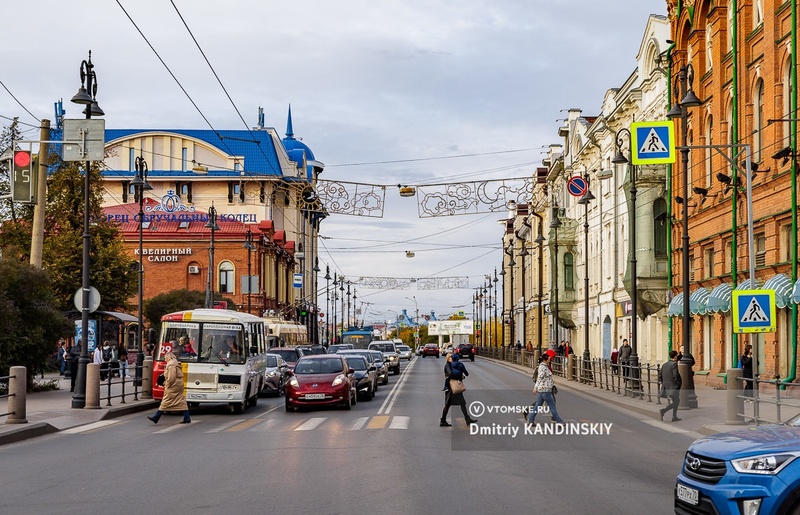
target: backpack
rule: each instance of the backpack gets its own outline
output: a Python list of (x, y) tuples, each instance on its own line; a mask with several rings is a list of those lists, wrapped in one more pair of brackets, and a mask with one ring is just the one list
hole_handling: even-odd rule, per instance
[(536, 383), (538, 379), (538, 373), (539, 369), (538, 365), (537, 365), (532, 376), (532, 379), (534, 383)]
[(106, 362), (110, 362), (112, 358), (112, 352), (111, 347), (106, 347), (108, 348), (103, 348), (102, 355), (103, 361)]

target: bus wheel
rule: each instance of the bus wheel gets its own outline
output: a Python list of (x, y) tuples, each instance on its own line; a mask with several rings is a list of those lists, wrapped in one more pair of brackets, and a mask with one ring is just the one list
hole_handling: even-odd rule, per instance
[(234, 414), (240, 414), (244, 412), (246, 408), (247, 401), (240, 403), (233, 403), (231, 404), (231, 408)]
[(247, 405), (250, 407), (255, 407), (257, 404), (258, 400), (258, 396), (256, 395), (247, 400)]

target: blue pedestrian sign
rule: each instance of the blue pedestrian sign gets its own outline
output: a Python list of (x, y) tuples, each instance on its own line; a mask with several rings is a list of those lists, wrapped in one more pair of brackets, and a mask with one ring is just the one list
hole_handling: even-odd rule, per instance
[(733, 328), (735, 333), (751, 333), (776, 332), (776, 315), (775, 292), (771, 290), (733, 290), (732, 295)]
[(631, 124), (631, 144), (632, 164), (637, 165), (663, 164), (676, 162), (674, 121), (667, 121), (660, 121), (638, 122)]

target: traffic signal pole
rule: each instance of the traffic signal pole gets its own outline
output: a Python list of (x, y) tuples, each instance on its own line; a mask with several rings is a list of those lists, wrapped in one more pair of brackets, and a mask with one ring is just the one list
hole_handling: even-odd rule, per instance
[(49, 161), (50, 121), (42, 118), (40, 130), (40, 140), (38, 170), (36, 170), (38, 177), (36, 199), (34, 210), (32, 234), (30, 257), (30, 264), (38, 268), (42, 269), (42, 259), (43, 239), (45, 224), (46, 196), (47, 188), (47, 168)]

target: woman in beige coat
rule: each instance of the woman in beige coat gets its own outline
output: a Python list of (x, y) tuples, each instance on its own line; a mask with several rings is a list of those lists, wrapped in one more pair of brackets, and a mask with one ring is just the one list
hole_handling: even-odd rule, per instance
[(148, 419), (157, 424), (163, 412), (183, 412), (183, 419), (181, 423), (190, 423), (191, 421), (187, 403), (184, 394), (183, 375), (181, 366), (174, 353), (170, 352), (165, 355), (167, 363), (164, 373), (164, 394), (159, 408), (153, 416), (147, 416)]

